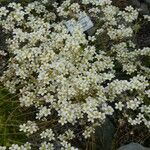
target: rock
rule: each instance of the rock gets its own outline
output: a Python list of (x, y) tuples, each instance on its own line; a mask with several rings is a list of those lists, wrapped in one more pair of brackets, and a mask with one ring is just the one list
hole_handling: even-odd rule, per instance
[(86, 32), (89, 36), (91, 36), (95, 33), (96, 29), (97, 28), (93, 27), (86, 31)]
[(97, 127), (96, 130), (95, 136), (96, 144), (94, 150), (111, 150), (113, 137), (115, 132), (115, 128), (111, 121), (108, 119), (107, 118), (105, 122), (101, 127)]
[(145, 0), (146, 3), (150, 4), (150, 0)]
[(150, 14), (150, 0), (133, 0), (129, 1), (129, 3), (130, 4), (137, 8), (141, 9), (141, 13), (145, 15), (148, 14), (146, 15)]
[(132, 0), (132, 4), (137, 7), (140, 8), (141, 3), (137, 0)]
[(114, 5), (120, 7), (118, 8), (123, 9), (127, 6), (131, 5), (135, 8), (137, 8), (141, 10), (140, 13), (145, 15), (149, 15), (150, 13), (150, 0), (112, 0), (112, 1)]
[(149, 14), (150, 12), (147, 4), (145, 3), (141, 3), (140, 8), (142, 13), (145, 14)]
[(150, 150), (150, 148), (143, 147), (143, 146), (137, 143), (131, 143), (129, 144), (121, 147), (117, 150)]

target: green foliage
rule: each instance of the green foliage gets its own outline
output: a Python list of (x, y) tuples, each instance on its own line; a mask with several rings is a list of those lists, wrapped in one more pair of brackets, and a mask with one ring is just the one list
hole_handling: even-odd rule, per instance
[(20, 132), (19, 131), (19, 125), (24, 119), (20, 114), (22, 113), (22, 109), (20, 108), (19, 103), (17, 100), (17, 95), (12, 95), (0, 85), (0, 145), (4, 145), (9, 146), (13, 143), (21, 144), (25, 142), (26, 138), (24, 134)]

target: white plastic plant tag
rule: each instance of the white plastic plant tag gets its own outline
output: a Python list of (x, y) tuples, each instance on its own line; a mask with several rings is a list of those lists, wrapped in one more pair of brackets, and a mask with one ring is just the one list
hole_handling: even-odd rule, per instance
[(78, 25), (80, 25), (83, 31), (83, 32), (88, 30), (94, 26), (91, 20), (86, 14), (82, 14), (79, 18), (78, 23)]
[(66, 25), (68, 32), (72, 33), (74, 29), (75, 25), (75, 24), (72, 20), (68, 20), (70, 21), (67, 21), (65, 25)]
[(73, 33), (73, 31), (76, 25), (77, 27), (77, 25), (80, 26), (82, 28), (83, 32), (88, 30), (94, 26), (90, 18), (85, 14), (80, 14), (80, 16), (77, 22), (75, 22), (72, 20), (67, 21), (65, 24), (67, 28), (68, 32)]

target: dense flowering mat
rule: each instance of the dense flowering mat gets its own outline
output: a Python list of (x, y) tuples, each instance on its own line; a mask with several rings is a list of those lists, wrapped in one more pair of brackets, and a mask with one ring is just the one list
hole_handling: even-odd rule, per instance
[[(150, 54), (150, 47), (139, 48), (135, 39), (138, 24), (141, 20), (150, 21), (150, 16), (145, 16), (138, 19), (138, 11), (129, 5), (123, 11), (117, 7), (112, 5), (110, 0), (81, 0), (77, 1), (71, 0), (66, 0), (61, 3), (52, 3), (46, 0), (41, 1), (43, 2), (36, 1), (23, 6), (19, 3), (11, 3), (6, 6), (0, 7), (0, 23), (5, 34), (9, 35), (6, 41), (7, 45), (7, 51), (1, 51), (1, 55), (9, 55), (7, 68), (0, 79), (4, 86), (12, 93), (19, 93), (20, 107), (31, 107), (35, 112), (31, 119), (20, 125), (20, 131), (26, 133), (29, 138), (33, 136), (38, 138), (36, 145), (29, 141), (23, 145), (18, 145), (14, 144), (8, 148), (11, 150), (27, 150), (31, 149), (48, 150), (58, 149), (65, 150), (72, 150), (81, 149), (73, 142), (77, 139), (83, 141), (91, 136), (94, 132), (96, 126), (101, 126), (104, 122), (107, 116), (113, 117), (120, 116), (125, 122), (134, 125), (144, 124), (150, 130), (150, 103), (147, 97), (150, 97), (149, 82), (150, 69), (143, 63), (144, 57), (149, 58)], [(5, 145), (0, 150), (6, 150)]]

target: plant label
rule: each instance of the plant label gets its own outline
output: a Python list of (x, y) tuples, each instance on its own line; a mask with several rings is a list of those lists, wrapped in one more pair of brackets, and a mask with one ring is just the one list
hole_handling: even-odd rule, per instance
[(83, 32), (88, 30), (94, 26), (90, 18), (85, 14), (83, 16), (82, 14), (79, 18), (78, 23), (81, 27), (83, 31)]
[(92, 21), (91, 21), (90, 17), (89, 17), (85, 14), (81, 14), (77, 22), (72, 22), (74, 21), (70, 20), (66, 22), (66, 26), (69, 33), (70, 32), (72, 35), (75, 26), (77, 26), (77, 25), (81, 27), (83, 31), (84, 32), (88, 30), (94, 26)]

